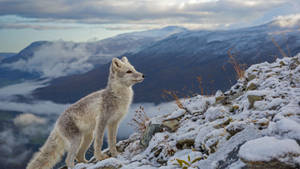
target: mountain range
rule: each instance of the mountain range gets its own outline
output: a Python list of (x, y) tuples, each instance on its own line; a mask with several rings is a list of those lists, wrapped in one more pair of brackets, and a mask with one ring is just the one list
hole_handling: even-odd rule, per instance
[[(236, 78), (234, 67), (230, 62), (228, 55), (229, 50), (238, 63), (248, 66), (252, 64), (267, 61), (273, 61), (278, 57), (282, 57), (283, 54), (292, 56), (300, 52), (300, 33), (298, 29), (290, 29), (283, 34), (282, 28), (271, 23), (264, 25), (248, 28), (234, 30), (214, 31), (184, 31), (170, 36), (154, 43), (135, 53), (127, 53), (125, 54), (133, 65), (147, 76), (145, 80), (142, 84), (135, 86), (135, 102), (153, 102), (158, 103), (164, 101), (163, 95), (165, 90), (178, 92), (179, 97), (189, 96), (194, 93), (207, 94), (213, 94), (217, 89), (226, 90), (235, 82)], [(62, 77), (52, 80), (49, 86), (38, 89), (34, 92), (35, 97), (40, 99), (51, 100), (64, 103), (76, 101), (81, 97), (91, 92), (99, 89), (105, 87), (108, 73), (109, 63), (104, 65), (100, 65), (85, 73)]]
[(292, 56), (300, 52), (300, 33), (297, 26), (282, 27), (275, 21), (266, 24), (247, 28), (231, 30), (203, 31), (194, 31), (179, 27), (168, 27), (161, 29), (130, 33), (119, 35), (115, 37), (95, 42), (81, 43), (66, 42), (62, 41), (56, 42), (35, 42), (16, 55), (3, 60), (0, 72), (13, 71), (17, 71), (14, 76), (0, 77), (0, 79), (10, 78), (19, 79), (21, 75), (26, 79), (48, 79), (47, 86), (36, 89), (33, 94), (36, 99), (45, 100), (50, 100), (59, 103), (72, 103), (87, 94), (105, 87), (107, 80), (109, 64), (112, 57), (119, 57), (126, 55), (131, 63), (140, 71), (146, 75), (145, 81), (141, 84), (135, 86), (135, 98), (134, 102), (152, 102), (159, 103), (165, 100), (162, 96), (166, 91), (176, 91), (179, 97), (187, 97), (196, 93), (205, 94), (213, 94), (217, 89), (226, 90), (236, 81), (236, 73), (228, 55), (230, 53), (238, 63), (243, 64), (245, 68), (252, 64), (267, 61), (274, 61), (276, 57)]

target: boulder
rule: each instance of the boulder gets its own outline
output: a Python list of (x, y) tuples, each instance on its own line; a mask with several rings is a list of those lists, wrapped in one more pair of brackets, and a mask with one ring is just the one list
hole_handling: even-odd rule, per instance
[(168, 120), (164, 120), (162, 123), (163, 127), (166, 127), (169, 131), (174, 132), (178, 129), (180, 122), (178, 119), (172, 119)]
[(295, 140), (289, 139), (279, 139), (272, 137), (265, 136), (260, 138), (248, 141), (242, 145), (239, 151), (239, 156), (241, 160), (245, 163), (249, 169), (299, 169), (300, 165), (299, 159), (300, 155), (300, 147)]
[(152, 137), (155, 133), (163, 131), (163, 128), (161, 124), (151, 124), (148, 126), (147, 127), (145, 131), (142, 135), (141, 139), (140, 140), (140, 144), (144, 147), (148, 147), (150, 141)]

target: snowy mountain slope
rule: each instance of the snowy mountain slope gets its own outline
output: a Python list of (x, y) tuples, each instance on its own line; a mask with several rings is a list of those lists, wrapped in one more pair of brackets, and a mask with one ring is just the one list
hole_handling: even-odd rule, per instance
[[(293, 28), (282, 28), (277, 26), (272, 23), (262, 25), (248, 28), (232, 30), (202, 31), (186, 31), (172, 35), (166, 38), (156, 42), (135, 53), (127, 55), (128, 59), (137, 69), (145, 74), (146, 78), (143, 84), (135, 86), (135, 98), (134, 102), (151, 102), (160, 103), (166, 100), (161, 96), (164, 90), (168, 90), (177, 91), (186, 95), (191, 91), (195, 93), (201, 93), (202, 88), (208, 94), (213, 94), (218, 89), (223, 91), (229, 89), (236, 80), (233, 68), (229, 62), (228, 51), (230, 50), (239, 63), (243, 64), (250, 65), (267, 61), (274, 61), (276, 57), (283, 56), (274, 42), (288, 55), (293, 56), (300, 52), (300, 33), (299, 29)], [(87, 73), (54, 79), (50, 85), (36, 90), (34, 96), (39, 99), (44, 100), (50, 100), (60, 103), (67, 103), (74, 102), (89, 93), (105, 87), (107, 77), (109, 64), (96, 67)], [(200, 89), (197, 77), (201, 77), (202, 82)], [(288, 31), (285, 33), (277, 33), (283, 30)], [(72, 84), (73, 88), (68, 89)]]
[(189, 99), (181, 100), (183, 107), (167, 115), (156, 117), (147, 122), (147, 127), (144, 132), (131, 135), (129, 139), (118, 143), (118, 150), (122, 152), (119, 156), (95, 163), (76, 165), (75, 169), (81, 169), (85, 168), (89, 169), (118, 168), (127, 169), (131, 168), (142, 169), (158, 168), (163, 169), (188, 168), (213, 169), (246, 169), (244, 168), (255, 169), (298, 169), (300, 165), (300, 72), (300, 53), (297, 56), (290, 58), (277, 59), (274, 63), (264, 63), (253, 65), (246, 71), (245, 78), (239, 79), (237, 83), (224, 93), (219, 91), (213, 96), (201, 96), (199, 95)]

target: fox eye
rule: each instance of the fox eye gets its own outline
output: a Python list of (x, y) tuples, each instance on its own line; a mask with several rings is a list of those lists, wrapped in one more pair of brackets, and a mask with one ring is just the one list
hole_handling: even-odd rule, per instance
[(133, 73), (131, 72), (133, 71), (129, 70), (125, 73)]

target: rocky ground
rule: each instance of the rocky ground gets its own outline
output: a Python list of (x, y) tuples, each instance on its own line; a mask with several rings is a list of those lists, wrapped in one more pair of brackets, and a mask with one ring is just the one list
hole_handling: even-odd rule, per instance
[(244, 78), (239, 79), (237, 83), (228, 91), (224, 93), (219, 91), (213, 96), (203, 96), (199, 95), (189, 99), (181, 100), (182, 107), (167, 115), (157, 117), (150, 119), (146, 122), (146, 128), (140, 132), (134, 133), (128, 139), (118, 143), (118, 149), (121, 153), (117, 157), (104, 160), (96, 163), (82, 164), (77, 164), (74, 169), (114, 169), (118, 168), (127, 169), (148, 169), (155, 168), (164, 169), (187, 168), (210, 169), (298, 169), (300, 168), (300, 66), (300, 55), (290, 58), (277, 59), (275, 63), (264, 63), (253, 65), (246, 70)]

